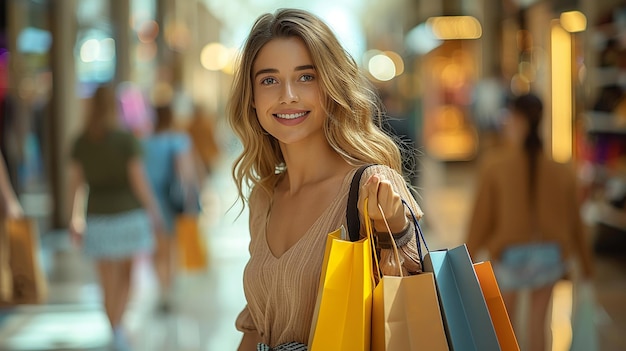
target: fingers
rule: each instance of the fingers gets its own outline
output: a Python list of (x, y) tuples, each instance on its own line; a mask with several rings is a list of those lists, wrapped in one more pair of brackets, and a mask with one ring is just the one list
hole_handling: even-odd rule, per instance
[(398, 208), (402, 206), (400, 196), (394, 190), (391, 182), (378, 175), (372, 175), (363, 187), (359, 201), (359, 208), (363, 208), (364, 199), (368, 197), (368, 212), (372, 220), (382, 219), (382, 215), (378, 207), (379, 203), (382, 208), (385, 216), (391, 216), (396, 213)]
[(359, 211), (362, 213), (365, 199), (368, 198), (368, 213), (371, 220), (374, 221), (374, 226), (377, 231), (387, 231), (385, 223), (383, 220), (383, 214), (389, 225), (389, 227), (394, 233), (402, 231), (405, 227), (407, 221), (400, 194), (395, 191), (391, 182), (380, 175), (372, 175), (362, 187), (359, 198)]

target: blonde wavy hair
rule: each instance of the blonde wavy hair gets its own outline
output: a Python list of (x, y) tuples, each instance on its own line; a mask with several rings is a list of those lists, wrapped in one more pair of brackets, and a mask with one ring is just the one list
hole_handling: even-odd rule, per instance
[(258, 53), (265, 44), (276, 38), (298, 37), (303, 40), (311, 55), (319, 80), (323, 104), (328, 117), (325, 121), (324, 129), (327, 140), (331, 147), (348, 162), (354, 166), (369, 163), (387, 165), (402, 174), (402, 161), (399, 148), (393, 137), (382, 131), (381, 126), (383, 114), (378, 96), (359, 69), (357, 63), (341, 45), (332, 31), (322, 20), (307, 11), (296, 9), (279, 9), (274, 14), (268, 13), (261, 15), (255, 22), (240, 54), (227, 108), (229, 124), (243, 144), (243, 151), (234, 162), (232, 174), (238, 188), (240, 199), (246, 202), (247, 198), (244, 194), (244, 188), (259, 186), (271, 194), (276, 178), (284, 169), (284, 160), (277, 140), (263, 130), (257, 118), (253, 103), (252, 68)]

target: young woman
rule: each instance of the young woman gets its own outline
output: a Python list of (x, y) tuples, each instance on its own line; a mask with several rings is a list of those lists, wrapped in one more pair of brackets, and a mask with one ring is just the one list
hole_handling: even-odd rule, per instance
[(70, 179), (70, 197), (73, 201), (69, 230), (74, 240), (82, 245), (83, 253), (95, 260), (103, 296), (105, 310), (113, 331), (114, 348), (119, 351), (124, 351), (129, 349), (122, 326), (122, 319), (129, 297), (133, 259), (139, 253), (151, 251), (154, 245), (153, 230), (160, 230), (163, 226), (157, 205), (146, 178), (142, 161), (140, 143), (132, 134), (119, 128), (115, 93), (112, 87), (104, 85), (96, 90), (90, 104), (84, 130), (76, 139), (71, 150)]
[[(402, 175), (400, 151), (394, 140), (383, 132), (375, 122), (381, 122), (382, 115), (377, 97), (355, 63), (326, 24), (311, 13), (294, 9), (281, 9), (272, 14), (264, 14), (257, 19), (244, 46), (235, 78), (229, 103), (229, 122), (244, 146), (233, 167), (233, 174), (242, 200), (247, 203), (250, 213), (250, 260), (244, 271), (244, 289), (248, 304), (236, 320), (237, 328), (244, 333), (239, 350), (273, 349), (278, 350), (306, 350), (315, 304), (327, 234), (346, 224), (346, 209), (349, 186), (356, 169), (363, 164), (377, 164), (366, 169), (360, 182), (359, 211), (365, 198), (369, 198), (369, 210), (376, 231), (387, 232), (377, 204), (381, 205), (402, 252), (403, 269), (410, 272), (420, 271), (409, 214), (400, 199), (405, 199), (419, 217), (422, 213), (412, 196)], [(385, 262), (391, 250), (383, 249), (381, 261)]]
[(558, 163), (550, 159), (543, 153), (542, 142), (539, 132), (544, 106), (537, 96), (530, 94), (515, 98), (510, 107), (510, 115), (505, 125), (504, 132), (508, 145), (486, 156), (482, 163), (467, 244), (470, 254), (486, 248), (494, 264), (494, 270), (512, 321), (516, 320), (516, 312), (518, 292), (523, 289), (531, 290), (531, 303), (527, 320), (529, 335), (528, 350), (546, 350), (546, 315), (554, 284), (566, 274), (566, 260), (571, 253), (577, 255), (581, 260), (584, 275), (589, 278), (592, 272), (591, 253), (584, 234), (577, 197), (577, 187), (573, 170), (567, 165)]

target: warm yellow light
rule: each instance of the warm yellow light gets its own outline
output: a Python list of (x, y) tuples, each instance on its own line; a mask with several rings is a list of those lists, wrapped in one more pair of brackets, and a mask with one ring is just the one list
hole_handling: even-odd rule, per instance
[(220, 43), (210, 43), (205, 46), (201, 51), (200, 58), (201, 64), (205, 69), (213, 71), (218, 71), (224, 69), (231, 61), (231, 52), (224, 46)]
[(479, 39), (482, 35), (482, 28), (480, 22), (475, 17), (469, 16), (444, 16), (442, 17), (432, 17), (427, 20), (427, 24), (431, 26), (433, 33), (435, 37), (442, 40), (463, 39)]
[(552, 22), (551, 35), (552, 102), (552, 156), (555, 161), (565, 163), (571, 160), (572, 154), (572, 84), (571, 61), (571, 40), (570, 35), (556, 20)]
[(238, 53), (237, 49), (233, 48), (229, 48), (227, 49), (228, 55), (228, 63), (221, 69), (223, 73), (225, 73), (229, 75), (233, 75), (235, 70), (235, 64), (237, 57)]
[(388, 56), (384, 54), (380, 54), (375, 56), (370, 59), (368, 65), (368, 69), (371, 75), (376, 79), (380, 81), (388, 81), (392, 79), (396, 76), (396, 68), (393, 60)]
[(562, 27), (567, 31), (571, 33), (586, 31), (587, 20), (586, 17), (582, 12), (578, 11), (568, 11), (570, 12), (565, 12), (560, 15), (560, 22)]
[(384, 54), (392, 60), (395, 66), (395, 76), (398, 76), (404, 73), (404, 63), (402, 58), (398, 53), (391, 51), (384, 51)]

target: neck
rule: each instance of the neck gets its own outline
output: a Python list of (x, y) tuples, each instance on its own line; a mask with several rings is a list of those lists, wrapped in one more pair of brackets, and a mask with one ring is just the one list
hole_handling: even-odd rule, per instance
[(286, 180), (288, 182), (289, 192), (295, 193), (304, 186), (315, 183), (336, 175), (344, 175), (351, 167), (337, 152), (332, 149), (328, 143), (324, 141), (323, 143), (318, 143), (303, 145), (281, 145), (281, 149), (284, 157), (287, 169)]

